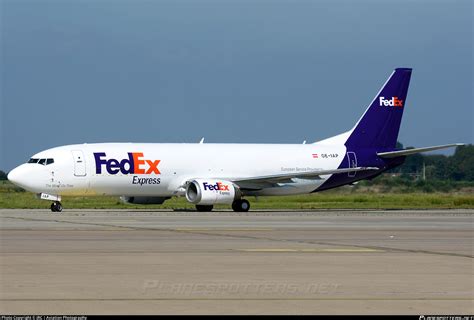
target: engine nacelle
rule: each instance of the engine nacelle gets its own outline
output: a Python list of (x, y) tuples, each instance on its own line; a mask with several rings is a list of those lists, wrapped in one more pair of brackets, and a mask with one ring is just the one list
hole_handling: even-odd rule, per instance
[(169, 197), (155, 197), (135, 196), (121, 196), (120, 198), (123, 202), (133, 204), (145, 204), (143, 205), (150, 204), (162, 204), (167, 200), (171, 198)]
[(186, 199), (193, 204), (205, 205), (224, 204), (231, 204), (235, 199), (240, 198), (240, 189), (237, 187), (230, 181), (211, 179), (197, 179), (188, 183), (186, 190)]

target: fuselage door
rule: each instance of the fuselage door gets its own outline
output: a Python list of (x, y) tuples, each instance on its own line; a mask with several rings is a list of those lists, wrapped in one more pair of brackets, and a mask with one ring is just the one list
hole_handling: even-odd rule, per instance
[(82, 150), (73, 150), (72, 152), (74, 163), (74, 175), (77, 176), (86, 176), (86, 165), (84, 156)]
[[(347, 152), (348, 166), (350, 168), (356, 168), (357, 166), (357, 160), (355, 152)], [(356, 173), (355, 171), (351, 172), (348, 172), (348, 176), (351, 177), (355, 177)]]

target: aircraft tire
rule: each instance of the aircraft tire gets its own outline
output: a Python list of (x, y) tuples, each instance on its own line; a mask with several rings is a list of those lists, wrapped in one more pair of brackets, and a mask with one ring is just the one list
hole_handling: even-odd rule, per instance
[(62, 212), (62, 210), (63, 208), (61, 203), (56, 201), (51, 204), (51, 211), (54, 212)]
[(236, 212), (248, 212), (250, 208), (250, 202), (244, 199), (237, 199), (239, 200), (235, 200), (232, 204), (232, 209)]

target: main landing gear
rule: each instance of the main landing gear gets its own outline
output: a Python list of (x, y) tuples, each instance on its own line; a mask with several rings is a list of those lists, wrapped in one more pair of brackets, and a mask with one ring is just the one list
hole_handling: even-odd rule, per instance
[(58, 201), (54, 201), (51, 205), (51, 211), (54, 212), (61, 212), (63, 208), (61, 203)]
[(244, 199), (237, 199), (239, 200), (235, 200), (232, 204), (232, 209), (236, 212), (245, 212), (249, 211), (250, 207), (250, 202)]
[[(245, 212), (249, 211), (250, 207), (250, 202), (244, 199), (239, 199), (234, 201), (233, 200), (232, 207), (233, 211), (238, 212)], [(209, 212), (213, 210), (213, 205), (196, 205), (196, 210), (200, 212)]]

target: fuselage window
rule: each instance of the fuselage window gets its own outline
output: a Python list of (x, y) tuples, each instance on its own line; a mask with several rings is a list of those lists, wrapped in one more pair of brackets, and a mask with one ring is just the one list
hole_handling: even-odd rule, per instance
[(48, 165), (54, 163), (54, 159), (50, 158), (49, 157), (46, 161), (46, 165)]

